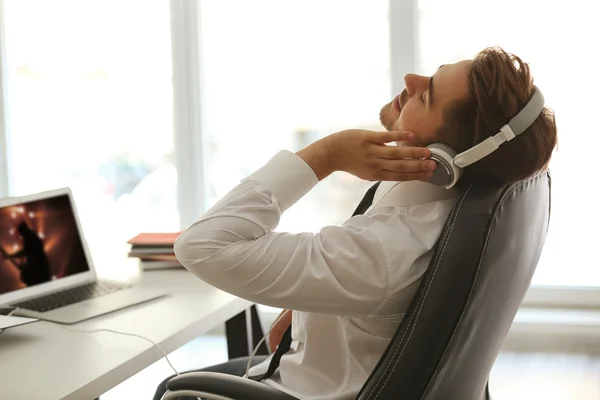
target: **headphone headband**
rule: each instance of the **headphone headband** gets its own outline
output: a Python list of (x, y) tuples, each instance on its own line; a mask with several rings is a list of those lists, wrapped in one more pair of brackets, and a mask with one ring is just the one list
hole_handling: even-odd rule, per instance
[(544, 98), (540, 90), (535, 85), (532, 97), (519, 113), (508, 122), (508, 124), (504, 125), (497, 134), (486, 139), (480, 143), (465, 151), (457, 155), (454, 159), (454, 164), (458, 167), (463, 168), (480, 160), (498, 149), (501, 144), (511, 140), (517, 135), (523, 133), (526, 129), (530, 127), (544, 109)]

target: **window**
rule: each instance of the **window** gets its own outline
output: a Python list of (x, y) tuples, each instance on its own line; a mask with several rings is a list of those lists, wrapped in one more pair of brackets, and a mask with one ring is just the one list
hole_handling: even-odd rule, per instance
[(8, 166), (12, 195), (23, 195), (64, 186), (71, 186), (91, 251), (99, 266), (110, 255), (121, 261), (127, 252), (125, 241), (141, 230), (173, 231), (180, 228), (176, 200), (176, 171), (170, 161), (173, 147), (170, 20), (169, 3), (165, 1), (31, 0), (6, 0), (4, 17), (6, 56), (5, 69), (7, 88), (6, 110), (10, 160)]
[(519, 56), (531, 66), (535, 81), (543, 92), (548, 106), (555, 110), (559, 134), (559, 147), (551, 162), (552, 184), (552, 216), (546, 244), (532, 284), (538, 285), (567, 286), (600, 286), (600, 264), (594, 253), (598, 235), (596, 231), (600, 218), (596, 211), (598, 190), (592, 174), (595, 169), (595, 159), (588, 151), (600, 146), (600, 136), (595, 133), (597, 100), (596, 95), (600, 90), (600, 81), (596, 80), (598, 59), (593, 38), (600, 37), (600, 28), (596, 20), (595, 3), (581, 0), (551, 3), (535, 0), (521, 1), (517, 0), (497, 1), (465, 0), (449, 2), (441, 0), (418, 0), (418, 64), (421, 73), (432, 74), (440, 64), (471, 57), (484, 48), (497, 45)]
[[(209, 205), (213, 203), (282, 148), (296, 151), (321, 137), (341, 129), (361, 127), (368, 129), (382, 130), (377, 118), (380, 108), (390, 100), (388, 2), (384, 0), (364, 2), (342, 0), (332, 1), (225, 0), (202, 2), (201, 15), (205, 109), (203, 124), (208, 143), (206, 176)], [(338, 224), (349, 217), (370, 184), (348, 174), (338, 172), (321, 183), (283, 216), (278, 230), (293, 231), (317, 231), (327, 224)]]

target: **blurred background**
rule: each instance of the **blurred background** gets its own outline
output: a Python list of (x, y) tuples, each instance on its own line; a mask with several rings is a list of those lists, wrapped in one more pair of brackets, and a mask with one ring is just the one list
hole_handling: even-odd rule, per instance
[[(332, 132), (348, 128), (379, 129), (378, 109), (402, 90), (404, 73), (433, 74), (439, 65), (471, 57), (487, 46), (500, 46), (529, 62), (536, 82), (557, 117), (560, 144), (551, 164), (553, 180), (552, 218), (546, 245), (525, 304), (534, 308), (573, 309), (583, 313), (600, 307), (600, 261), (593, 256), (598, 239), (597, 186), (593, 181), (594, 159), (589, 150), (600, 147), (595, 116), (600, 82), (595, 71), (599, 61), (594, 38), (600, 37), (595, 2), (580, 0), (301, 0), (3, 0), (1, 75), (4, 91), (0, 99), (1, 128), (0, 196), (21, 195), (67, 186), (71, 187), (94, 259), (105, 275), (115, 274), (127, 240), (141, 231), (176, 231), (188, 226), (224, 194), (281, 149), (297, 150)], [(277, 230), (314, 232), (327, 225), (340, 223), (349, 216), (369, 184), (340, 172), (322, 182), (286, 214)], [(555, 389), (549, 395), (586, 399)], [(594, 373), (600, 383), (600, 366), (584, 366)], [(576, 343), (578, 335), (566, 339)]]

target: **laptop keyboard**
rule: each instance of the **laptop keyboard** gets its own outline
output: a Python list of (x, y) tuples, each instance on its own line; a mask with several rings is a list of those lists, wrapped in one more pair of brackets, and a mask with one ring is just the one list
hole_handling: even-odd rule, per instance
[(67, 289), (63, 291), (57, 292), (41, 297), (14, 304), (12, 305), (15, 307), (41, 312), (45, 312), (97, 297), (103, 295), (115, 292), (130, 286), (116, 282), (102, 281), (92, 283), (83, 285)]

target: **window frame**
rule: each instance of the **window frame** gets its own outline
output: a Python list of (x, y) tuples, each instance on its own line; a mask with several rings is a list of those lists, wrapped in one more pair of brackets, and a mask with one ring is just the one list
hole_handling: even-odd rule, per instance
[(206, 163), (204, 149), (207, 135), (203, 135), (202, 124), (202, 103), (201, 89), (202, 85), (201, 30), (199, 25), (201, 8), (200, 0), (170, 0), (171, 22), (173, 101), (174, 162), (177, 172), (177, 201), (180, 218), (180, 229), (185, 229), (197, 220), (205, 210), (207, 202), (205, 173)]
[(10, 147), (10, 135), (8, 131), (8, 117), (5, 111), (7, 102), (8, 91), (7, 87), (8, 83), (6, 71), (7, 71), (6, 58), (5, 36), (4, 17), (4, 0), (0, 0), (0, 198), (7, 197), (11, 194), (10, 169), (10, 158), (11, 154)]
[(600, 287), (554, 286), (531, 285), (530, 286), (522, 303), (522, 307), (543, 308), (589, 309), (596, 309), (600, 308)]

